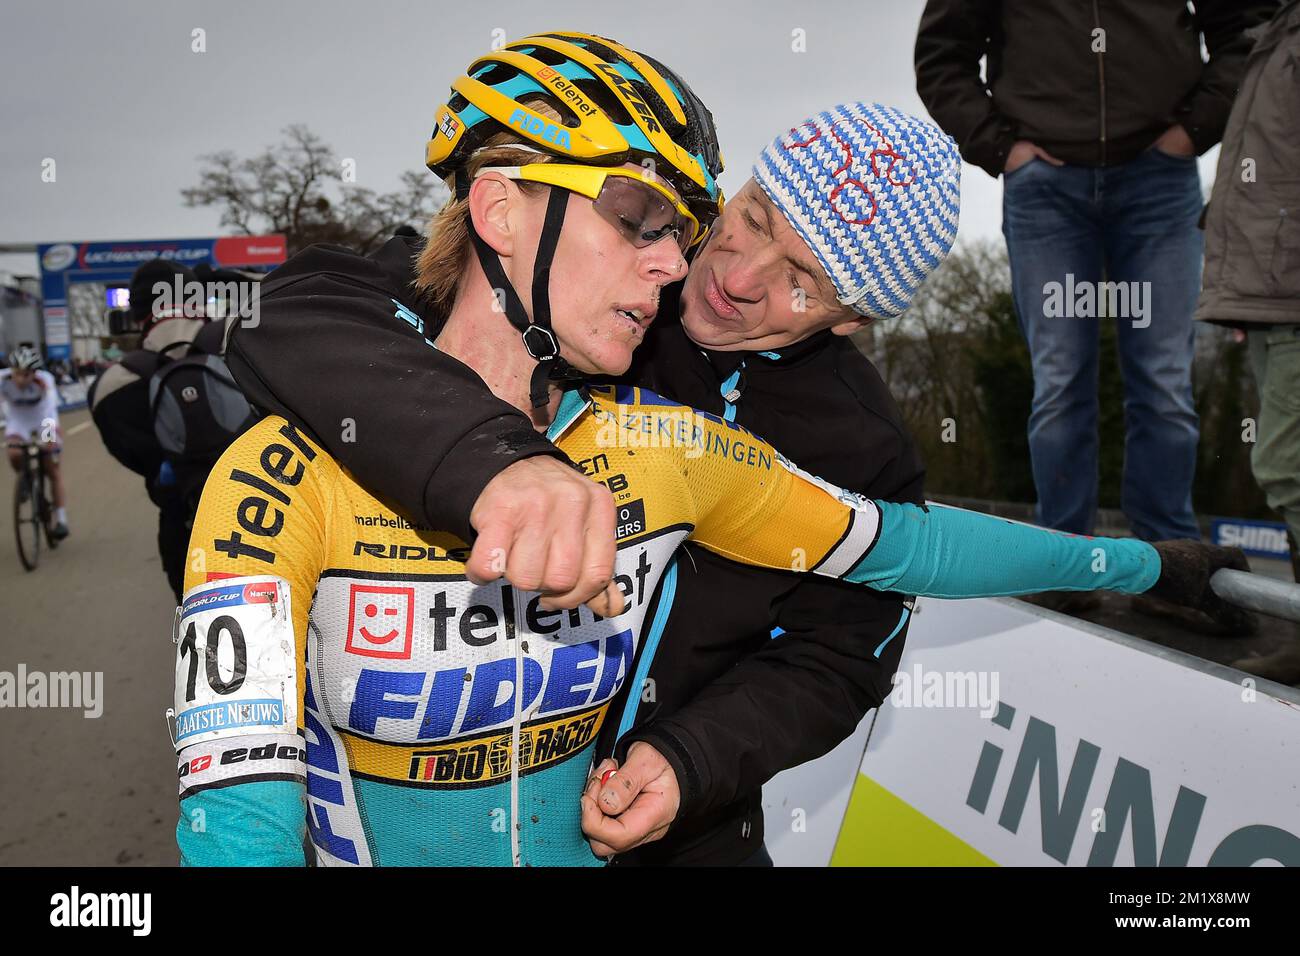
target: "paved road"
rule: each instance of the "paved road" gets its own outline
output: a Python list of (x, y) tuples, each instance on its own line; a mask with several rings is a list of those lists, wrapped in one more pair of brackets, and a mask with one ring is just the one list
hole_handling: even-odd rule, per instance
[(13, 546), (10, 475), (0, 477), (0, 671), (15, 674), (20, 663), (30, 671), (102, 672), (102, 715), (92, 719), (73, 709), (0, 709), (0, 865), (40, 864), (59, 865), (175, 864), (174, 831), (177, 814), (172, 752), (163, 713), (170, 704), (173, 647), (169, 638), (174, 604), (156, 552), (156, 511), (146, 497), (142, 480), (123, 469), (107, 454), (86, 410), (63, 417), (71, 537), (53, 552), (44, 551), (37, 571), (24, 572)]

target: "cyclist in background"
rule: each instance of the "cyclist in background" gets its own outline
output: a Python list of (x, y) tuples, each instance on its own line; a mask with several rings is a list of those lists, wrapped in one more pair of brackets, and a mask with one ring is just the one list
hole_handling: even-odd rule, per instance
[(59, 459), (61, 447), (58, 413), (59, 396), (53, 374), (41, 368), (40, 352), (29, 346), (20, 346), (10, 354), (7, 369), (0, 370), (0, 401), (5, 417), (5, 437), (8, 459), (15, 472), (22, 470), (24, 449), (35, 433), (53, 484), (56, 525), (52, 532), (53, 538), (62, 539), (69, 535), (66, 511), (66, 494)]

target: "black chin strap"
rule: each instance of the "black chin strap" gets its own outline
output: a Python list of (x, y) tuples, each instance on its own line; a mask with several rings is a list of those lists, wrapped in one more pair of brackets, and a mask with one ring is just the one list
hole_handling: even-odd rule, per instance
[[(507, 319), (522, 335), (525, 348), (537, 364), (530, 381), (530, 401), (534, 408), (546, 406), (549, 400), (549, 383), (578, 379), (582, 375), (560, 357), (560, 347), (551, 327), (549, 288), (551, 267), (567, 208), (568, 192), (559, 188), (552, 187), (535, 260), (532, 293), (534, 315), (530, 318), (506, 274), (499, 258), (473, 227), (472, 219), (468, 221), (469, 233), (481, 266), (491, 286), (504, 297), (504, 308)], [(457, 190), (458, 199), (468, 198), (468, 182), (462, 183), (458, 175)]]

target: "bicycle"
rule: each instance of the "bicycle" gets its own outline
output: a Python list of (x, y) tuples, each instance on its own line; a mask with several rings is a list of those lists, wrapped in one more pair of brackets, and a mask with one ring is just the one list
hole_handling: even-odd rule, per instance
[(28, 572), (36, 569), (39, 559), (42, 535), (50, 549), (57, 548), (59, 539), (54, 535), (53, 483), (46, 466), (46, 460), (34, 433), (23, 449), (23, 465), (14, 488), (13, 507), (15, 534), (20, 561)]

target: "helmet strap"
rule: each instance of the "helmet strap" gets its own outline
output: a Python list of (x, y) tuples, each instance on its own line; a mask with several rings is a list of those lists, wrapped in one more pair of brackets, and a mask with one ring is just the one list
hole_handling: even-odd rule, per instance
[[(501, 292), (506, 318), (522, 335), (525, 348), (537, 364), (530, 381), (530, 402), (534, 408), (545, 407), (549, 400), (549, 382), (571, 380), (581, 377), (579, 373), (560, 358), (560, 348), (551, 326), (549, 293), (550, 271), (567, 208), (568, 192), (559, 188), (551, 188), (535, 261), (532, 288), (533, 314), (531, 318), (506, 274), (500, 258), (477, 232), (471, 218), (468, 222), (470, 236), (479, 262), (492, 288)], [(469, 181), (461, 175), (457, 175), (457, 199), (468, 198)]]

